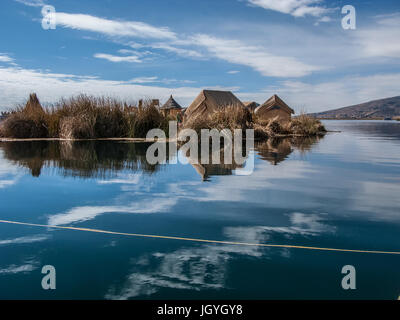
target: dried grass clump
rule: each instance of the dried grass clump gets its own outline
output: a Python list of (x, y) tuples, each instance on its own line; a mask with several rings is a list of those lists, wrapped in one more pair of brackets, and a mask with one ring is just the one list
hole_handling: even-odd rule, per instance
[(168, 120), (157, 108), (150, 100), (145, 102), (138, 108), (134, 108), (130, 113), (128, 119), (128, 136), (138, 138), (145, 138), (149, 130), (157, 128), (161, 129), (168, 133)]
[(283, 135), (290, 135), (291, 133), (288, 127), (289, 123), (290, 122), (285, 122), (281, 123), (278, 119), (279, 118), (272, 118), (274, 119), (264, 120), (258, 120), (254, 123), (255, 137), (260, 138), (265, 138), (278, 136)]
[(253, 127), (254, 131), (254, 138), (260, 140), (268, 139), (270, 136), (270, 132), (268, 131), (266, 126), (263, 126), (259, 124), (255, 123)]
[(142, 138), (146, 137), (148, 131), (154, 128), (158, 128), (168, 131), (168, 120), (156, 107), (152, 101), (147, 101), (138, 108), (112, 98), (81, 95), (67, 99), (63, 99), (59, 102), (45, 109), (42, 108), (35, 94), (32, 94), (25, 108), (17, 108), (1, 125), (0, 134), (5, 137), (24, 138), (46, 138), (44, 137), (71, 139), (116, 138), (131, 137)]
[(207, 115), (194, 116), (186, 120), (183, 127), (192, 129), (199, 133), (203, 129), (219, 129), (217, 130), (229, 129), (231, 130), (240, 129), (244, 130), (252, 127), (252, 117), (250, 112), (246, 109), (240, 107), (234, 106), (227, 106)]
[(321, 135), (327, 132), (326, 131), (326, 130), (322, 123), (318, 120), (313, 117), (303, 114), (301, 114), (301, 115), (291, 120), (290, 124), (289, 125), (289, 129), (291, 133), (297, 135), (310, 136)]
[(46, 124), (46, 114), (39, 101), (36, 94), (31, 94), (28, 101), (24, 107), (19, 107), (15, 110), (3, 121), (2, 125), (1, 134), (6, 137), (23, 138), (48, 138), (48, 128)]
[(59, 137), (65, 139), (90, 139), (95, 138), (95, 132), (94, 128), (95, 124), (95, 119), (87, 115), (81, 115), (77, 116), (71, 116), (63, 118), (60, 121), (59, 133)]

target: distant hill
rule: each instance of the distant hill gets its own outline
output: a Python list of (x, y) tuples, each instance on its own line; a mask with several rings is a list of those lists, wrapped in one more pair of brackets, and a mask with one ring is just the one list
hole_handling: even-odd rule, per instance
[(400, 96), (395, 97), (377, 100), (372, 101), (360, 104), (342, 108), (326, 111), (324, 112), (309, 114), (317, 118), (326, 119), (384, 119), (389, 118), (400, 117)]

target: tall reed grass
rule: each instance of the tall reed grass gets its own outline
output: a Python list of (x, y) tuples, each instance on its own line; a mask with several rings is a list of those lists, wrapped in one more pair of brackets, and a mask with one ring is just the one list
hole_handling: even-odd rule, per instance
[(201, 115), (193, 116), (187, 119), (184, 123), (184, 128), (189, 128), (194, 130), (199, 133), (203, 129), (214, 129), (214, 128), (219, 130), (226, 129), (234, 130), (235, 129), (247, 129), (252, 128), (252, 116), (250, 112), (246, 109), (236, 106), (228, 106), (206, 115)]
[(112, 98), (81, 95), (67, 99), (63, 99), (53, 105), (43, 109), (35, 93), (31, 94), (29, 99), (24, 107), (18, 107), (2, 122), (0, 136), (16, 138), (53, 138), (76, 139), (111, 138), (144, 138), (150, 129), (158, 128), (168, 131), (168, 119), (162, 115), (150, 100), (144, 102), (138, 107)]

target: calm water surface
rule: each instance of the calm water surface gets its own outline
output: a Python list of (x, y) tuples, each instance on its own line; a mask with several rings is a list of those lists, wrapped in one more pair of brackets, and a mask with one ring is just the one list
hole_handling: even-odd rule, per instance
[[(0, 219), (49, 225), (83, 227), (123, 232), (254, 243), (284, 244), (334, 248), (400, 251), (400, 122), (384, 121), (325, 121), (327, 128), (341, 132), (330, 133), (321, 139), (295, 139), (273, 140), (255, 145), (255, 172), (249, 176), (236, 175), (236, 166), (214, 166), (200, 167), (178, 164), (150, 165), (145, 160), (147, 144), (119, 142), (0, 142)], [(312, 299), (397, 299), (400, 294), (400, 256), (217, 244), (135, 237), (5, 224), (0, 223), (0, 299)], [(52, 264), (57, 270), (57, 290), (46, 291), (41, 288), (41, 267)], [(343, 265), (353, 265), (356, 269), (357, 290), (344, 291), (341, 286)]]

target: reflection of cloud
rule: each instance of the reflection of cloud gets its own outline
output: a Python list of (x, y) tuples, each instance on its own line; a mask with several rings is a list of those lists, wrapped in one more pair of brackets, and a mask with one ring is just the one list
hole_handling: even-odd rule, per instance
[[(366, 140), (365, 132), (361, 131), (364, 125), (364, 130), (368, 128), (367, 124), (361, 124), (358, 126), (351, 122), (345, 123), (341, 123), (342, 120), (335, 121), (329, 120), (331, 121), (323, 121), (328, 130), (344, 130), (339, 134), (328, 134), (324, 139), (324, 143), (319, 145), (318, 153), (326, 154), (339, 159), (344, 162), (378, 164), (386, 166), (389, 165), (393, 165), (400, 166), (400, 160), (398, 156), (400, 150), (400, 144), (398, 144), (398, 139), (394, 140), (384, 137), (384, 132), (379, 132), (380, 138), (370, 136)], [(391, 150), (391, 152), (382, 152), (382, 150)], [(396, 129), (391, 129), (395, 132)]]
[(386, 219), (392, 221), (399, 218), (399, 214), (400, 202), (399, 198), (400, 192), (400, 180), (397, 180), (381, 182), (375, 182), (369, 181), (361, 182), (359, 191), (353, 195), (352, 200), (353, 198), (352, 206), (353, 210), (361, 211), (371, 213), (373, 214), (374, 219)]
[(272, 166), (265, 162), (261, 162), (256, 165), (255, 170), (250, 176), (223, 176), (211, 185), (204, 185), (198, 189), (202, 191), (203, 196), (199, 195), (195, 200), (202, 201), (217, 201), (265, 203), (265, 198), (257, 196), (257, 192), (265, 192), (266, 189), (276, 189), (288, 191), (293, 190), (297, 187), (293, 183), (293, 182), (286, 184), (285, 181), (289, 182), (294, 179), (302, 179), (317, 172), (310, 164), (303, 161), (292, 160), (288, 160), (278, 166)]
[(0, 180), (0, 188), (6, 188), (8, 186), (14, 185), (16, 181), (14, 180)]
[(49, 225), (61, 225), (91, 220), (102, 214), (109, 213), (135, 213), (144, 214), (162, 212), (168, 211), (177, 201), (177, 199), (171, 198), (157, 198), (157, 200), (146, 199), (123, 206), (86, 206), (76, 207), (71, 209), (65, 213), (56, 214), (49, 217), (48, 222)]
[(119, 178), (107, 180), (100, 180), (96, 182), (99, 184), (138, 184), (140, 180), (141, 174), (127, 174), (129, 175), (124, 175), (124, 178)]
[(18, 180), (22, 174), (18, 172), (18, 168), (10, 162), (4, 158), (4, 153), (1, 149), (0, 151), (0, 189), (10, 186), (14, 185)]
[(22, 244), (38, 242), (44, 241), (49, 239), (51, 237), (48, 235), (35, 235), (31, 236), (27, 236), (11, 239), (0, 240), (0, 245), (18, 244)]
[[(144, 255), (132, 261), (134, 271), (128, 277), (121, 287), (111, 287), (104, 298), (121, 300), (154, 294), (162, 288), (185, 289), (195, 290), (224, 288), (228, 263), (236, 255), (243, 255), (251, 257), (260, 257), (266, 254), (278, 253), (285, 258), (290, 258), (290, 249), (277, 249), (273, 251), (263, 247), (255, 246), (219, 244), (215, 245), (203, 245), (199, 247), (184, 248), (168, 253), (157, 252), (150, 255)], [(315, 214), (291, 213), (289, 217), (290, 226), (284, 227), (253, 226), (247, 227), (226, 227), (223, 232), (229, 241), (247, 243), (258, 244), (273, 240), (274, 236), (278, 234), (296, 235), (314, 235), (324, 232), (333, 232), (334, 228), (324, 224), (322, 216)]]
[(294, 227), (294, 229), (302, 233), (316, 234), (326, 232), (333, 232), (335, 229), (335, 227), (327, 225), (323, 223), (324, 219), (323, 216), (316, 214), (307, 214), (297, 212), (290, 214), (290, 220)]
[(37, 269), (39, 264), (39, 262), (35, 260), (27, 260), (21, 265), (17, 265), (13, 264), (5, 268), (0, 269), (0, 275), (4, 274), (8, 274), (27, 273)]

